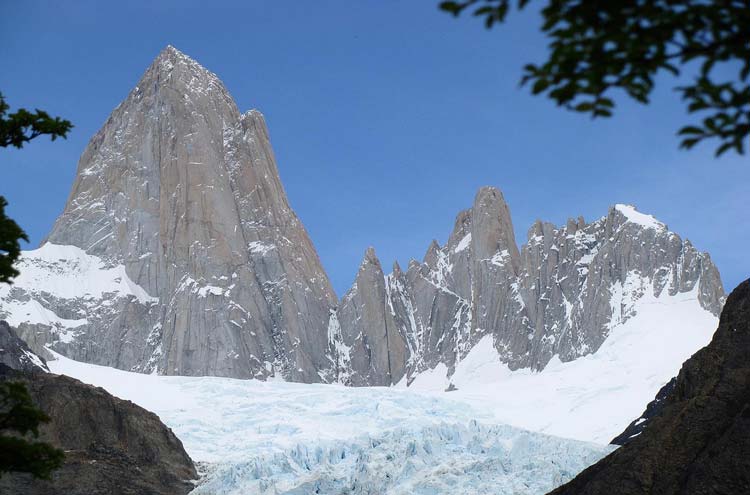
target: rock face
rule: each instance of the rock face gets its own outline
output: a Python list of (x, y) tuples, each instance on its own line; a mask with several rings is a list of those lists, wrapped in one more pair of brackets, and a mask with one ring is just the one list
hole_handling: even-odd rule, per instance
[(513, 368), (543, 369), (554, 355), (567, 362), (596, 351), (614, 328), (632, 317), (641, 298), (690, 293), (701, 307), (718, 316), (724, 297), (719, 274), (709, 258), (653, 218), (625, 205), (614, 205), (605, 217), (587, 224), (581, 217), (560, 227), (538, 221), (531, 227), (527, 241), (519, 251), (508, 206), (499, 190), (485, 186), (477, 194), (472, 208), (460, 213), (446, 245), (432, 241), (422, 262), (412, 261), (404, 272), (398, 265), (386, 276), (373, 249), (367, 251), (352, 289), (338, 302), (305, 229), (289, 205), (277, 169), (263, 117), (255, 110), (242, 115), (217, 77), (170, 46), (159, 55), (124, 102), (118, 106), (84, 151), (67, 205), (42, 247), (24, 253), (13, 287), (0, 286), (0, 318), (6, 318), (35, 352), (46, 356), (46, 346), (73, 359), (135, 371), (185, 375), (210, 375), (263, 379), (273, 376), (300, 382), (336, 382), (354, 385), (389, 385), (444, 364), (450, 374), (483, 336), (491, 335), (500, 360)]
[[(363, 283), (363, 279), (379, 279), (380, 265), (373, 252), (368, 250), (354, 286), (344, 298), (336, 316), (340, 346), (345, 352), (350, 369), (339, 370), (339, 380), (357, 385), (367, 376), (368, 383), (388, 384), (410, 377), (444, 363), (450, 371), (484, 335), (492, 334), (500, 359), (512, 368), (543, 369), (554, 355), (567, 362), (598, 350), (613, 328), (634, 315), (635, 303), (644, 296), (658, 297), (664, 294), (693, 293), (699, 305), (717, 316), (725, 299), (719, 275), (709, 256), (698, 251), (659, 221), (624, 204), (611, 207), (607, 216), (588, 224), (581, 217), (561, 227), (536, 221), (519, 253), (514, 236), (509, 209), (500, 191), (493, 188), (481, 188), (471, 209), (459, 213), (447, 243), (442, 247), (434, 240), (421, 263), (412, 261), (405, 273), (397, 265), (383, 283)], [(368, 334), (367, 329), (377, 329), (377, 335)], [(381, 355), (386, 348), (390, 356)], [(387, 341), (388, 345), (372, 344)]]
[[(74, 359), (131, 370), (186, 375), (215, 375), (247, 378), (279, 375), (289, 380), (315, 382), (331, 366), (327, 333), (330, 309), (337, 300), (305, 229), (289, 205), (279, 177), (263, 116), (254, 110), (241, 115), (219, 78), (171, 46), (161, 52), (123, 103), (117, 107), (83, 153), (67, 204), (41, 249), (30, 253), (19, 267), (27, 276), (5, 291), (5, 310), (24, 339), (41, 352), (44, 343)], [(61, 275), (54, 291), (47, 291), (49, 279)], [(42, 315), (31, 311), (42, 305)]]
[(727, 299), (718, 328), (711, 343), (699, 351), (685, 363), (658, 412), (648, 420), (648, 425), (630, 442), (596, 464), (585, 470), (569, 483), (551, 493), (557, 495), (574, 494), (579, 495), (608, 493), (613, 495), (650, 494), (731, 494), (750, 493), (750, 279), (739, 285)]
[(0, 321), (0, 364), (4, 365), (12, 369), (31, 373), (38, 372), (50, 372), (44, 359), (35, 354), (22, 339), (20, 339), (17, 335), (5, 321)]
[[(24, 381), (35, 404), (49, 416), (51, 422), (41, 425), (39, 439), (65, 451), (64, 465), (53, 473), (51, 481), (37, 480), (26, 474), (6, 473), (0, 479), (0, 493), (22, 493), (30, 495), (54, 495), (62, 493), (77, 495), (133, 494), (166, 495), (187, 494), (193, 487), (192, 481), (198, 477), (192, 461), (184, 450), (181, 442), (154, 414), (130, 402), (118, 399), (100, 388), (96, 388), (69, 377), (31, 371), (20, 371), (0, 363), (0, 380)], [(7, 343), (7, 337), (18, 340), (12, 329), (2, 322), (0, 336)], [(31, 360), (42, 362), (40, 357)]]
[[(337, 329), (336, 339), (338, 354), (337, 380), (353, 385), (389, 385), (394, 383), (404, 375), (408, 350), (405, 336), (401, 332), (395, 318), (395, 312), (389, 310), (390, 299), (386, 291), (386, 281), (379, 261), (373, 248), (368, 248), (359, 270), (353, 287), (342, 300), (337, 312), (332, 317), (331, 326)], [(346, 323), (346, 333), (341, 332), (340, 322)]]

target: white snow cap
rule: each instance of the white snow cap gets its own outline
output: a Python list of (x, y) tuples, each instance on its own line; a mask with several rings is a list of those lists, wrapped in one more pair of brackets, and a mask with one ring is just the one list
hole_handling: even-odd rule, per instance
[(633, 205), (621, 204), (616, 204), (614, 208), (625, 216), (628, 222), (634, 223), (640, 225), (645, 228), (652, 228), (658, 230), (666, 230), (667, 226), (651, 215), (645, 214), (638, 211)]

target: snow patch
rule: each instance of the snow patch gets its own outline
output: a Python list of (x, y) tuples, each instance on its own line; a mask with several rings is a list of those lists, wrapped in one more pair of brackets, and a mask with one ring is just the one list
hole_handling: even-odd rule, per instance
[[(71, 342), (74, 334), (68, 331), (89, 323), (86, 318), (63, 318), (44, 305), (49, 298), (64, 300), (82, 300), (90, 303), (99, 300), (121, 297), (133, 297), (143, 304), (158, 304), (158, 298), (152, 297), (140, 286), (131, 280), (127, 274), (124, 265), (110, 265), (97, 256), (88, 254), (79, 247), (46, 243), (36, 250), (23, 251), (17, 265), (20, 275), (14, 279), (14, 285), (0, 284), (0, 317), (5, 318), (11, 326), (18, 326), (23, 323), (47, 325), (59, 329), (61, 342)], [(15, 297), (17, 291), (25, 292), (27, 297)]]
[(489, 260), (492, 265), (503, 267), (506, 263), (506, 261), (510, 259), (510, 254), (508, 250), (502, 250), (502, 251), (495, 253), (491, 259)]
[[(13, 287), (26, 289), (35, 292), (46, 292), (63, 299), (90, 298), (99, 298), (108, 293), (115, 293), (121, 296), (134, 296), (142, 303), (158, 303), (158, 298), (152, 297), (140, 286), (131, 280), (126, 273), (124, 265), (109, 266), (101, 258), (89, 254), (75, 246), (47, 243), (35, 250), (23, 251), (18, 263), (20, 274), (14, 281)], [(5, 295), (0, 291), (0, 297)]]
[(258, 254), (262, 256), (275, 248), (274, 244), (268, 244), (258, 241), (253, 241), (248, 244), (248, 248), (250, 252), (254, 254)]
[(470, 232), (463, 237), (457, 245), (454, 250), (454, 254), (462, 251), (466, 249), (470, 245), (472, 236)]
[(645, 214), (637, 211), (635, 207), (631, 205), (618, 204), (615, 205), (615, 209), (624, 215), (629, 222), (636, 224), (648, 229), (662, 230), (666, 230), (666, 225), (659, 221), (651, 215)]

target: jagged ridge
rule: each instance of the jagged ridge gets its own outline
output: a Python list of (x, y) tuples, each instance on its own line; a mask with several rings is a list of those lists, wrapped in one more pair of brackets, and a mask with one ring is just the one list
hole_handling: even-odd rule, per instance
[(458, 214), (453, 231), (444, 247), (433, 241), (422, 262), (412, 261), (405, 272), (398, 265), (386, 276), (373, 249), (368, 249), (352, 289), (338, 302), (306, 231), (288, 203), (275, 162), (263, 116), (257, 110), (241, 114), (219, 78), (173, 47), (166, 47), (90, 142), (79, 163), (77, 176), (64, 211), (41, 248), (25, 254), (20, 264), (21, 274), (13, 288), (0, 287), (0, 312), (38, 353), (48, 346), (74, 359), (136, 371), (188, 375), (212, 375), (263, 379), (273, 376), (304, 382), (338, 382), (353, 385), (389, 385), (444, 364), (450, 373), (484, 336), (492, 336), (499, 360), (512, 368), (543, 369), (554, 355), (566, 362), (596, 351), (614, 327), (633, 316), (635, 302), (645, 294), (694, 293), (699, 305), (717, 316), (724, 298), (718, 272), (709, 258), (652, 217), (620, 204), (598, 221), (570, 220), (563, 228), (537, 221), (520, 250), (515, 240), (510, 211), (500, 191), (488, 187), (480, 189), (471, 208)]
[(588, 224), (581, 217), (560, 227), (538, 221), (530, 228), (527, 241), (519, 251), (515, 242), (509, 209), (500, 191), (487, 186), (478, 192), (472, 208), (458, 214), (454, 228), (445, 247), (433, 240), (422, 262), (411, 261), (405, 274), (397, 265), (385, 279), (373, 249), (368, 249), (353, 287), (344, 297), (336, 315), (340, 347), (349, 351), (339, 371), (339, 380), (355, 385), (396, 383), (405, 376), (409, 379), (442, 363), (448, 366), (449, 373), (483, 336), (492, 334), (499, 359), (513, 369), (528, 368), (541, 371), (555, 354), (565, 363), (598, 350), (613, 328), (634, 316), (636, 302), (649, 292), (655, 296), (695, 292), (698, 305), (717, 316), (725, 299), (719, 275), (708, 254), (699, 252), (657, 220), (626, 205), (611, 206), (607, 216)]

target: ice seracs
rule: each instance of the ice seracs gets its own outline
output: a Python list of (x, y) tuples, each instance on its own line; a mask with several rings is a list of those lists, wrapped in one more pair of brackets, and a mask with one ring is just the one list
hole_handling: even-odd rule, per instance
[(610, 446), (559, 438), (498, 424), (486, 410), (470, 404), (418, 391), (379, 387), (344, 387), (337, 385), (305, 384), (209, 377), (170, 377), (138, 374), (77, 362), (61, 357), (51, 362), (52, 372), (74, 376), (157, 413), (182, 441), (187, 452), (201, 467), (206, 476), (192, 493), (218, 495), (340, 493), (365, 494), (381, 493), (398, 494), (428, 493), (433, 495), (504, 493), (544, 495), (611, 451)]

